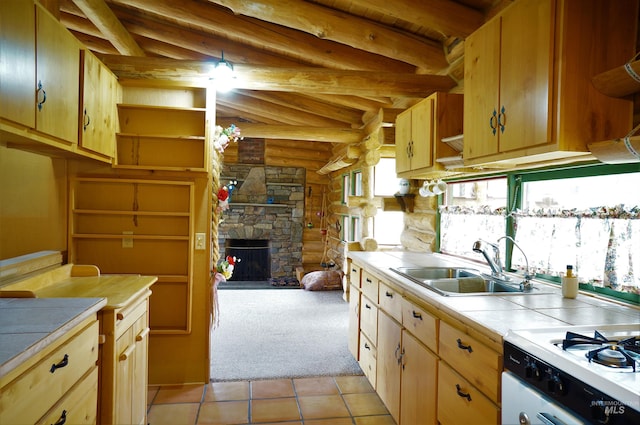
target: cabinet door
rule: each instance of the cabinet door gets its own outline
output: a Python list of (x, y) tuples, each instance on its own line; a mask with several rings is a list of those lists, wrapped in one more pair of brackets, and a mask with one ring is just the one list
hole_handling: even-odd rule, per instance
[(402, 367), (400, 425), (423, 424), (437, 424), (437, 357), (408, 332), (402, 331)]
[(148, 337), (150, 330), (148, 324), (147, 314), (146, 313), (136, 321), (133, 327), (134, 342), (135, 348), (132, 361), (133, 365), (132, 380), (131, 384), (132, 390), (131, 408), (132, 424), (143, 425), (147, 423), (146, 419), (148, 375)]
[(360, 292), (353, 283), (350, 287), (349, 296), (349, 306), (348, 347), (350, 351), (356, 360), (359, 360), (359, 344), (360, 322)]
[(116, 113), (117, 93), (117, 78), (90, 52), (86, 50), (82, 52), (83, 58), (83, 75), (82, 108), (79, 112), (80, 116), (80, 126), (81, 130), (79, 143), (82, 148), (113, 158), (115, 150), (116, 128), (117, 117)]
[(415, 105), (411, 110), (411, 137), (413, 150), (413, 154), (411, 158), (411, 169), (415, 170), (418, 169), (431, 166), (433, 163), (433, 119), (434, 115), (433, 110), (434, 97), (430, 97)]
[(497, 116), (499, 111), (500, 53), (499, 47), (500, 43), (501, 18), (499, 17), (490, 21), (465, 39), (464, 78), (464, 131), (465, 135), (464, 152), (463, 158), (467, 159), (489, 155), (498, 152), (498, 120)]
[(406, 110), (398, 115), (396, 119), (395, 141), (396, 147), (396, 173), (400, 173), (411, 169), (411, 152), (412, 146), (411, 139), (412, 135), (411, 130), (411, 110)]
[(78, 137), (79, 74), (79, 63), (80, 51), (78, 42), (59, 22), (44, 9), (39, 4), (36, 8), (36, 17), (37, 33), (36, 64), (37, 78), (35, 82), (37, 88), (41, 83), (43, 92), (46, 92), (46, 101), (41, 97), (36, 101), (41, 102), (41, 108), (37, 108), (36, 125), (37, 130), (71, 143), (77, 143)]
[(36, 54), (35, 49), (35, 10), (32, 2), (21, 0), (3, 0), (0, 18), (0, 34), (2, 42), (2, 65), (0, 71), (0, 117), (13, 121), (31, 128), (35, 127), (34, 91)]
[(134, 352), (136, 348), (133, 338), (133, 327), (129, 327), (116, 341), (116, 353), (117, 357), (116, 370), (115, 400), (114, 411), (114, 423), (119, 424), (132, 424), (132, 407), (131, 403), (132, 397), (132, 385), (131, 385), (133, 374), (134, 362), (133, 358), (135, 354)]
[(500, 124), (504, 125), (504, 131), (500, 133), (499, 151), (506, 152), (551, 142), (551, 128), (550, 115), (553, 48), (553, 35), (550, 0), (524, 0), (506, 10), (502, 18), (502, 24), (500, 86)]
[(400, 406), (401, 360), (401, 326), (385, 313), (380, 310), (378, 318), (378, 335), (376, 376), (377, 392), (397, 424), (399, 422)]

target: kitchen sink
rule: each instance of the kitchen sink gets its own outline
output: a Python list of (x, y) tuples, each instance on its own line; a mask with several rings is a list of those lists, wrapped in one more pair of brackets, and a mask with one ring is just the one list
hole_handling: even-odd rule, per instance
[(443, 296), (464, 296), (497, 294), (502, 295), (511, 293), (516, 294), (525, 294), (544, 293), (539, 288), (535, 288), (531, 291), (526, 292), (522, 290), (517, 282), (510, 283), (498, 281), (489, 277), (474, 269), (450, 267), (397, 267), (390, 270), (410, 280)]

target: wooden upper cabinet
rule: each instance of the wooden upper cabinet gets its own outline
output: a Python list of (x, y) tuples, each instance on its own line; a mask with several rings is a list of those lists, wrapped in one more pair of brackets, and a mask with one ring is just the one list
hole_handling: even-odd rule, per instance
[(36, 87), (32, 87), (31, 94), (37, 91), (36, 100), (36, 129), (41, 132), (55, 137), (69, 143), (76, 144), (78, 139), (79, 72), (80, 44), (52, 15), (37, 3), (36, 8)]
[(31, 128), (35, 127), (34, 91), (35, 73), (35, 15), (33, 3), (22, 0), (3, 0), (0, 16), (0, 27), (2, 59), (3, 64), (0, 68), (0, 117)]
[(444, 168), (436, 161), (441, 158), (454, 156), (460, 154), (440, 139), (461, 134), (463, 130), (463, 95), (437, 92), (433, 94), (397, 116), (396, 123), (396, 173), (402, 178), (421, 178)]
[(81, 54), (82, 74), (82, 88), (79, 115), (80, 120), (79, 145), (83, 148), (110, 158), (114, 157), (117, 128), (117, 104), (120, 99), (120, 90), (116, 76), (88, 50), (83, 50)]
[(626, 62), (634, 54), (635, 40), (627, 35), (636, 33), (637, 0), (614, 2), (562, 0), (519, 0), (467, 38), (465, 44), (464, 161), (469, 165), (497, 162), (514, 165), (588, 154), (587, 143), (621, 137), (632, 128), (632, 100), (607, 97), (596, 90), (591, 83), (592, 76)]

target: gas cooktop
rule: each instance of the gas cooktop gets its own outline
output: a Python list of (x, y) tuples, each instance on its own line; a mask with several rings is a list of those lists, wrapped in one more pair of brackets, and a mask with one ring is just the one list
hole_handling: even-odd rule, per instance
[[(573, 326), (527, 330), (514, 330), (508, 332), (504, 339), (522, 351), (593, 387), (635, 410), (640, 412), (640, 323), (629, 323), (600, 326)], [(505, 358), (505, 364), (509, 359)]]

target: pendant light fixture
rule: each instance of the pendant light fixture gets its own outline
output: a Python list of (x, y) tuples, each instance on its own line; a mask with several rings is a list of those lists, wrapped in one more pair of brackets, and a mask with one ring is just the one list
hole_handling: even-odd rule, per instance
[(234, 70), (233, 65), (229, 61), (225, 60), (224, 55), (224, 51), (222, 51), (221, 58), (215, 65), (212, 70), (211, 79), (215, 85), (217, 91), (222, 92), (226, 92), (234, 88), (236, 76)]

